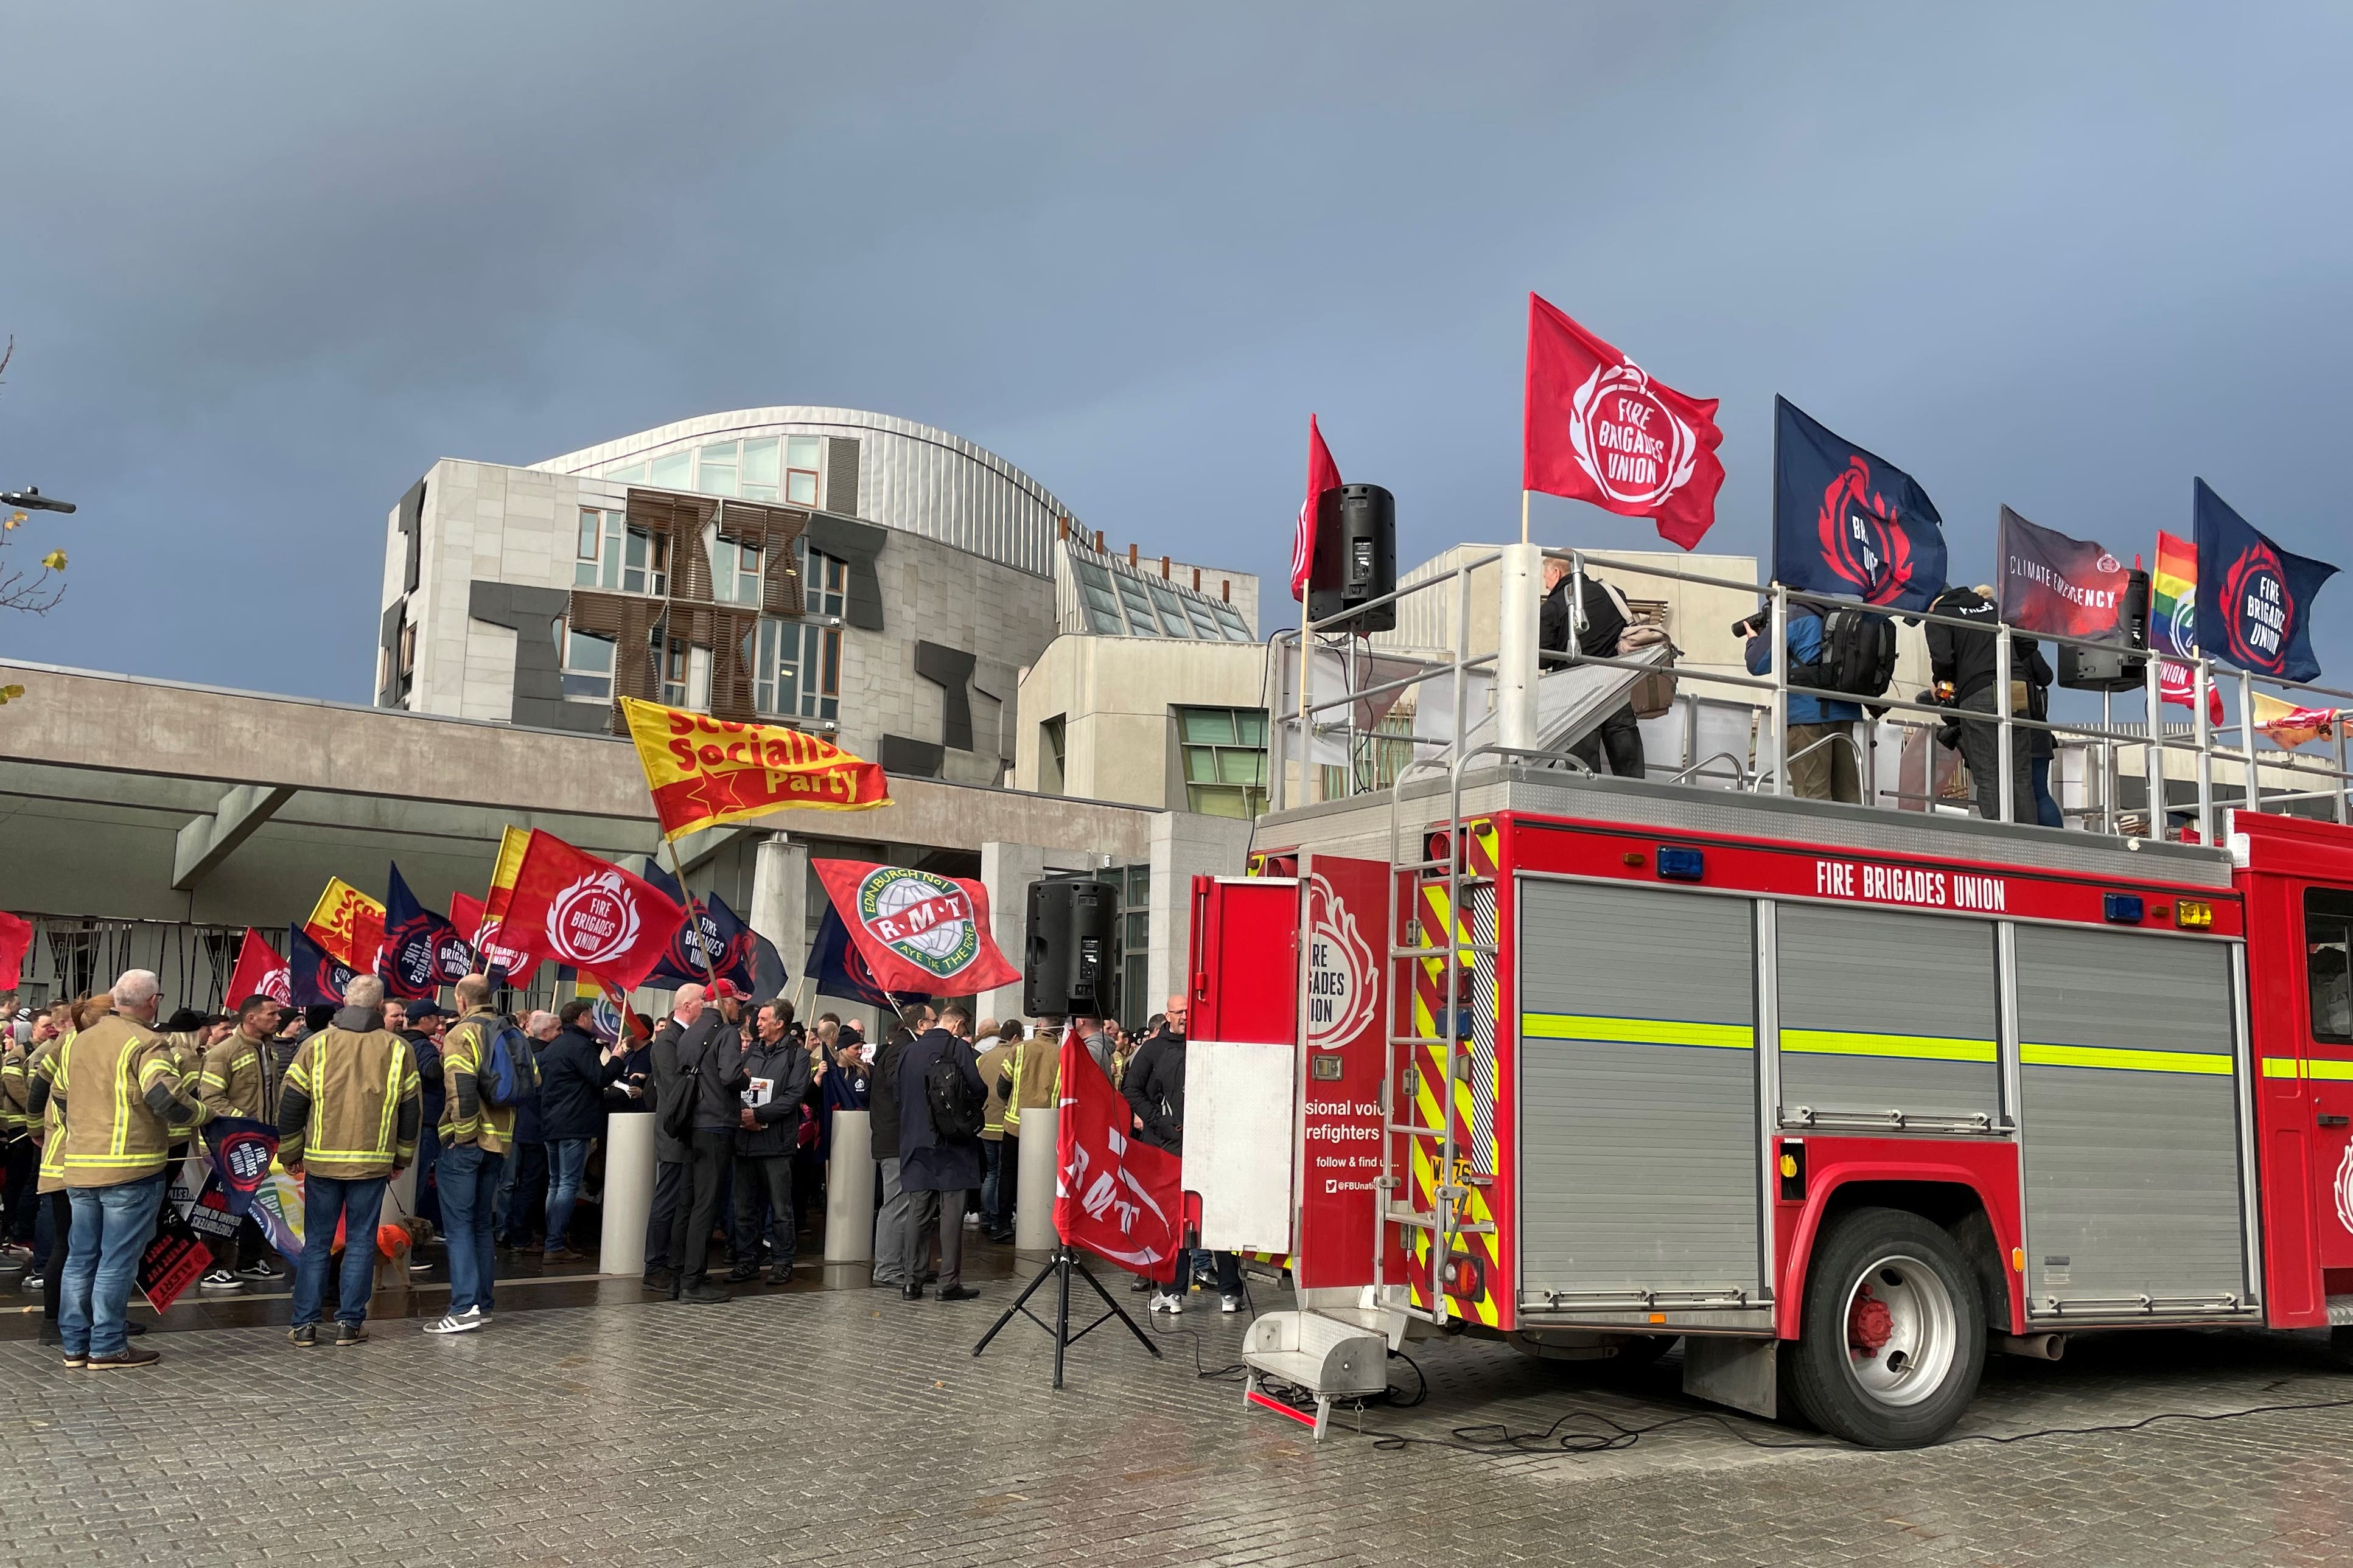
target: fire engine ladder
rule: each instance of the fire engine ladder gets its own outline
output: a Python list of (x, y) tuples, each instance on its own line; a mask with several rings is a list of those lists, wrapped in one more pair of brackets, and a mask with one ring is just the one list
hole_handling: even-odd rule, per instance
[[(1415, 1028), (1413, 984), (1390, 985), (1383, 1092), (1384, 1131), (1375, 1243), (1375, 1279), (1387, 1279), (1389, 1226), (1429, 1233), (1428, 1309), (1413, 1307), (1408, 1289), (1406, 1311), (1441, 1325), (1450, 1315), (1443, 1274), (1456, 1237), (1494, 1229), (1462, 1215), (1473, 1186), (1492, 1184), (1495, 1173), (1461, 1168), (1453, 1088), (1468, 1068), (1466, 977), (1479, 956), (1493, 957), (1495, 946), (1472, 942), (1463, 911), (1463, 893), (1476, 879), (1466, 873), (1460, 739), (1450, 758), (1447, 816), (1420, 829), (1410, 854), (1400, 841), (1400, 804), (1407, 778), (1421, 763), (1401, 769), (1391, 789), (1389, 861), (1394, 872), (1411, 872), (1416, 908), (1405, 925), (1405, 942), (1397, 942), (1393, 929), (1387, 956), (1391, 965), (1441, 966), (1434, 1021), (1442, 1081), (1433, 1088), (1440, 1126), (1423, 1126), (1412, 1096), (1400, 1093), (1402, 1065), (1413, 1061), (1429, 1038)], [(1422, 1205), (1411, 1179), (1413, 1140), (1434, 1141), (1438, 1152), (1428, 1206)], [(1428, 931), (1419, 911), (1420, 886), (1444, 879), (1448, 930)], [(1409, 1247), (1404, 1263), (1409, 1276), (1413, 1262)]]

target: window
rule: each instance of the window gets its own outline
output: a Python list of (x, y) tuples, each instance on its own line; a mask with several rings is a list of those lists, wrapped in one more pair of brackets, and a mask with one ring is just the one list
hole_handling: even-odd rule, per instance
[(1148, 863), (1127, 866), (1124, 870), (1105, 873), (1122, 886), (1121, 949), (1122, 957), (1121, 1022), (1129, 1029), (1139, 1029), (1161, 999), (1149, 994), (1148, 957), (1150, 923), (1151, 868)]
[(608, 466), (603, 472), (602, 478), (624, 483), (646, 483), (649, 477), (649, 463), (642, 458), (624, 465)]
[[(754, 662), (755, 707), (762, 713), (796, 721), (838, 722), (842, 635), (838, 626), (765, 616), (760, 622)], [(840, 617), (846, 602), (847, 563), (805, 545), (799, 545), (807, 615), (812, 617)]]
[(416, 659), (417, 627), (414, 623), (405, 623), (399, 634), (397, 647), (397, 697), (406, 698), (413, 687)]
[(786, 438), (785, 500), (791, 504), (814, 507), (818, 504), (820, 450), (819, 437), (807, 436), (794, 436)]
[(1224, 634), (1226, 640), (1242, 642), (1254, 641), (1239, 613), (1224, 601), (1212, 602), (1210, 606)]
[(713, 552), (714, 597), (719, 601), (757, 606), (762, 599), (762, 552), (759, 546), (723, 538), (718, 539)]
[(1175, 710), (1189, 809), (1199, 814), (1248, 819), (1266, 810), (1267, 789), (1266, 714), (1263, 710), (1181, 707)]
[(688, 707), (690, 645), (680, 639), (668, 639), (661, 669), (661, 702), (673, 707)]
[(2307, 889), (2305, 895), (2306, 961), (2312, 1033), (2314, 1039), (2337, 1044), (2353, 1044), (2353, 891), (2316, 887)]
[(701, 447), (695, 479), (695, 489), (703, 493), (732, 497), (737, 495), (739, 442), (731, 440)]
[(682, 449), (656, 456), (651, 459), (649, 467), (649, 483), (659, 487), (682, 490), (690, 488), (690, 471), (692, 456), (691, 450)]
[(740, 495), (745, 500), (774, 502), (779, 499), (778, 449), (780, 442), (775, 437), (745, 439), (742, 444)]
[(1058, 795), (1066, 792), (1066, 715), (1058, 715), (1041, 722), (1039, 728), (1039, 789), (1041, 794)]
[(1074, 562), (1081, 595), (1091, 630), (1100, 634), (1121, 635), (1124, 627), (1110, 575), (1103, 568), (1091, 562)]
[(1192, 635), (1182, 605), (1174, 591), (1159, 584), (1148, 584), (1147, 587), (1158, 614), (1163, 630), (1170, 637), (1183, 638)]
[(666, 597), (670, 538), (627, 527), (625, 512), (585, 508), (581, 510), (575, 552), (575, 585)]
[(1140, 580), (1121, 574), (1115, 580), (1122, 603), (1125, 610), (1129, 631), (1135, 636), (1151, 637), (1159, 635), (1159, 629), (1152, 611), (1145, 586)]
[(562, 687), (565, 697), (609, 700), (613, 690), (615, 644), (611, 639), (571, 630), (560, 619), (555, 625), (562, 654)]

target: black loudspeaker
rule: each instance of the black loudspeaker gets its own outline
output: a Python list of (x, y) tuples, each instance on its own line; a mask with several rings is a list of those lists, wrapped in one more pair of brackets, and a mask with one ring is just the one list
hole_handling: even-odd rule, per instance
[(1023, 976), (1022, 1009), (1029, 1016), (1115, 1016), (1118, 1004), (1119, 960), (1117, 939), (1121, 893), (1115, 885), (1085, 878), (1058, 877), (1031, 883), (1027, 897), (1027, 942)]
[[(1321, 501), (1310, 577), (1307, 613), (1312, 619), (1328, 619), (1367, 601), (1393, 594), (1397, 584), (1395, 503), (1391, 492), (1377, 485), (1351, 484), (1325, 493)], [(1358, 633), (1393, 630), (1398, 621), (1393, 601), (1346, 622), (1345, 628)]]
[(2138, 656), (2147, 647), (2150, 580), (2147, 572), (2136, 568), (2127, 574), (2127, 583), (2119, 609), (2119, 621), (2129, 645), (2093, 649), (2063, 645), (2059, 650), (2058, 684), (2068, 689), (2094, 690), (2131, 690), (2146, 686), (2147, 658)]

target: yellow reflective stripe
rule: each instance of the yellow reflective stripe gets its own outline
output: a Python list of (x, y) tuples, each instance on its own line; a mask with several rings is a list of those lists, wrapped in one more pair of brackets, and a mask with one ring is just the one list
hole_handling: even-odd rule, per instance
[(2232, 1058), (2227, 1054), (2217, 1054), (2027, 1043), (2021, 1046), (2021, 1061), (2027, 1066), (2141, 1071), (2228, 1077), (2232, 1071)]
[(1754, 1048), (1754, 1030), (1747, 1026), (1525, 1012), (1520, 1021), (1523, 1037), (1737, 1049)]
[(2262, 1060), (2262, 1073), (2264, 1078), (2303, 1079), (2324, 1081), (2353, 1081), (2353, 1062), (2317, 1059), (2303, 1060), (2295, 1058), (2267, 1057)]
[(378, 1144), (388, 1151), (393, 1142), (396, 1112), (400, 1100), (400, 1088), (402, 1066), (402, 1047), (396, 1044), (395, 1050), (389, 1054), (386, 1093), (381, 1109)]
[(132, 1049), (128, 1046), (117, 1055), (114, 1074), (115, 1112), (111, 1139), (111, 1152), (119, 1155), (125, 1152), (130, 1114), (129, 1069)]
[(1992, 1064), (1997, 1058), (1997, 1045), (1993, 1040), (1845, 1031), (1782, 1028), (1779, 1046), (1785, 1053), (1876, 1057), (1968, 1063)]
[(68, 1168), (127, 1168), (148, 1164), (162, 1165), (166, 1161), (166, 1151), (157, 1150), (153, 1152), (126, 1153), (117, 1152), (103, 1154), (67, 1152), (62, 1154), (63, 1165)]

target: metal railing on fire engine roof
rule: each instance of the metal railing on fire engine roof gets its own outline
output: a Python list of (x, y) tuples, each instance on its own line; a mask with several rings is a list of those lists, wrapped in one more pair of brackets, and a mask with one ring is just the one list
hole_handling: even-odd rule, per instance
[[(1676, 680), (1742, 692), (1765, 721), (1753, 757), (1724, 751), (1684, 765), (1668, 783), (1715, 778), (1751, 793), (1791, 794), (1790, 763), (1815, 748), (1843, 743), (1856, 751), (1864, 803), (1924, 811), (1936, 805), (1931, 765), (1925, 793), (1878, 788), (1878, 745), (1837, 733), (1790, 752), (1789, 697), (1828, 696), (1869, 709), (1874, 738), (1883, 718), (1901, 730), (1929, 731), (1965, 712), (1952, 704), (1891, 693), (1869, 699), (1793, 683), (1786, 635), (1792, 608), (1873, 608), (1858, 601), (1691, 572), (1586, 551), (1504, 546), (1334, 616), (1270, 637), (1270, 658), (1290, 658), (1298, 677), (1277, 684), (1284, 698), (1271, 727), (1269, 766), (1272, 810), (1324, 796), (1315, 754), (1337, 748), (1343, 796), (1392, 790), (1439, 763), (1451, 763), (1448, 821), (1457, 820), (1462, 766), (1482, 756), (1525, 756), (1577, 773), (1591, 771), (1573, 756), (1535, 745), (1533, 700), (1537, 670), (1588, 665), (1651, 674), (1652, 660), (1585, 655), (1572, 635), (1566, 654), (1535, 650), (1543, 560), (1569, 564), (1571, 605), (1578, 605), (1588, 569), (1754, 595), (1763, 600), (1772, 660), (1762, 676), (1679, 665)], [(1993, 711), (1965, 710), (1995, 729), (1999, 808), (2003, 820), (2018, 819), (2016, 751), (2037, 732), (2080, 745), (2097, 768), (2097, 797), (2069, 813), (2087, 830), (2161, 837), (2168, 814), (2191, 809), (2200, 842), (2216, 839), (2216, 759), (2241, 770), (2239, 803), (2254, 811), (2322, 801), (2337, 822), (2353, 821), (2344, 719), (2353, 690), (2222, 668), (2210, 656), (2167, 657), (2107, 642), (1922, 611), (1886, 612), (1901, 621), (1994, 635)], [(2012, 703), (2014, 637), (2143, 661), (2142, 679), (2131, 691), (2101, 690), (2097, 722), (2022, 713)], [(1438, 590), (1451, 590), (1454, 646), (1442, 656), (1365, 648), (1356, 628), (1375, 611)], [(1451, 717), (1444, 731), (1402, 742), (1358, 721), (1377, 702), (1434, 681), (1451, 686)], [(2331, 715), (2327, 759), (2262, 742), (2254, 713), (2257, 689)], [(1489, 654), (1471, 653), (1473, 574), (1497, 564), (1499, 647)], [(1465, 750), (1471, 677), (1492, 671), (1500, 742)], [(2163, 718), (2160, 662), (2179, 665), (2190, 676), (2192, 721), (2171, 734)], [(2119, 804), (2123, 754), (2138, 754), (2145, 805), (2137, 824)], [(2177, 809), (2167, 800), (2165, 759), (2186, 754), (2196, 799)], [(1417, 755), (1386, 779), (1370, 752), (1409, 745)], [(2140, 723), (2117, 717), (2118, 696), (2140, 698)], [(2215, 722), (2217, 696), (2228, 689), (2235, 721)], [(1318, 695), (1330, 671), (1337, 694)], [(1302, 802), (1290, 799), (1293, 763)]]

